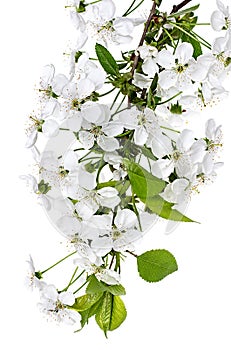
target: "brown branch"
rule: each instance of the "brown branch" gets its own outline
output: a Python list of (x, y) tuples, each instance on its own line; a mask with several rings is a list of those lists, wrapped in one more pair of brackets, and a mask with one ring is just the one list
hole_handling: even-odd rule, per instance
[[(139, 43), (138, 47), (143, 46), (146, 35), (150, 24), (152, 19), (156, 12), (156, 3), (154, 0), (152, 8), (150, 12), (150, 14), (145, 25), (145, 27), (141, 38)], [(139, 59), (139, 52), (137, 55), (136, 53), (133, 64), (131, 71), (131, 72), (132, 78), (137, 67)]]
[(188, 4), (188, 3), (192, 1), (193, 0), (185, 0), (183, 1), (179, 4), (178, 5), (174, 5), (172, 10), (170, 14), (175, 13), (176, 13), (182, 8)]
[[(148, 31), (149, 26), (156, 12), (156, 4), (155, 0), (153, 1), (153, 5), (152, 7), (148, 18), (142, 35), (139, 43), (138, 47), (143, 46), (146, 35)], [(172, 10), (171, 13), (176, 13), (182, 8), (192, 1), (193, 0), (185, 0), (180, 3), (181, 4), (175, 5), (174, 5)], [(139, 61), (140, 55), (138, 52), (137, 54), (135, 54), (134, 60), (131, 71), (131, 82), (132, 80)], [(147, 90), (143, 88), (141, 96), (144, 98)], [(128, 108), (132, 107), (131, 106), (130, 98), (128, 98)]]

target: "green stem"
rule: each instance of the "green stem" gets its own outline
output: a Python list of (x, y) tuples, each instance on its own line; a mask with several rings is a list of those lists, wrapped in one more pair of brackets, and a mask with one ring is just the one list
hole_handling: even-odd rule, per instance
[(78, 266), (77, 266), (74, 271), (74, 273), (73, 273), (71, 278), (68, 284), (61, 292), (67, 291), (69, 287), (70, 287), (75, 276), (78, 269)]
[(166, 34), (170, 39), (173, 45), (174, 49), (176, 49), (176, 48), (177, 44), (176, 46), (175, 42), (173, 38), (168, 31), (169, 30), (166, 30), (163, 26), (163, 29)]
[(103, 97), (109, 94), (115, 90), (116, 89), (114, 86), (114, 88), (110, 90), (105, 93), (102, 94), (97, 97), (100, 97), (98, 98)]
[(77, 251), (75, 251), (71, 253), (60, 260), (48, 268), (43, 271), (42, 270), (42, 274), (43, 274), (50, 270), (54, 267), (56, 266), (71, 256), (77, 253), (75, 252)]
[(124, 14), (121, 16), (123, 17), (127, 16), (127, 13), (131, 10), (133, 6), (136, 2), (138, 0), (133, 0), (131, 4)]
[(182, 94), (182, 91), (179, 92), (175, 95), (168, 99), (164, 101), (157, 103), (157, 105), (161, 105), (166, 103), (172, 100), (181, 94)]
[(83, 270), (71, 283), (70, 285), (74, 284), (85, 272), (85, 270)]
[(96, 181), (98, 185), (99, 183), (99, 177), (102, 170), (107, 163), (104, 162), (104, 154), (101, 158), (98, 171), (97, 172)]
[(88, 280), (86, 280), (78, 289), (73, 292), (73, 294), (75, 294), (85, 286), (88, 282)]
[(110, 110), (112, 110), (120, 94), (120, 90), (119, 90), (114, 99), (112, 104), (110, 108)]
[(168, 21), (168, 25), (169, 24), (178, 29), (188, 36), (197, 41), (202, 45), (210, 49), (211, 49), (211, 46), (203, 39), (193, 32), (190, 33), (182, 28), (183, 27), (179, 26), (175, 23), (171, 21)]
[(79, 161), (80, 163), (83, 159), (84, 161), (84, 158), (88, 156), (90, 153), (91, 155), (91, 151), (88, 152), (88, 153), (79, 159)]
[(133, 208), (138, 220), (139, 226), (140, 231), (142, 231), (141, 221), (140, 220), (140, 216), (136, 206), (134, 194), (132, 191), (132, 202)]
[(180, 131), (172, 129), (167, 127), (161, 126), (162, 129), (168, 130), (176, 133), (180, 133)]
[(127, 96), (124, 96), (121, 102), (117, 108), (115, 112), (115, 115), (117, 113), (124, 102), (124, 101), (126, 97)]
[[(145, 0), (141, 0), (134, 8), (129, 11), (127, 9), (126, 14), (127, 17), (129, 15), (136, 10), (144, 1)], [(124, 15), (123, 16), (124, 18)]]

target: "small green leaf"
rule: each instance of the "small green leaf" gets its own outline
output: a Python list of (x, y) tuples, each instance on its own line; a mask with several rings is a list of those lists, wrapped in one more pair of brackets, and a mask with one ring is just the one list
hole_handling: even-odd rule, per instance
[(86, 294), (80, 297), (76, 298), (75, 303), (70, 307), (73, 309), (74, 309), (79, 312), (80, 311), (84, 311), (90, 308), (91, 307), (102, 297), (103, 293), (96, 293), (94, 294)]
[(165, 181), (162, 180), (154, 176), (138, 164), (127, 159), (124, 159), (124, 163), (126, 167), (131, 184), (133, 192), (145, 203), (147, 198), (151, 198), (156, 195), (160, 193), (164, 189), (166, 185)]
[(119, 296), (115, 296), (108, 292), (105, 292), (102, 304), (101, 305), (97, 312), (95, 317), (96, 321), (99, 326), (104, 332), (106, 337), (107, 337), (107, 333), (108, 331), (112, 331), (119, 327), (123, 322), (126, 318), (127, 314), (125, 306), (122, 300)]
[(200, 4), (193, 6), (183, 10), (179, 11), (175, 13), (171, 13), (168, 17), (168, 18), (173, 17), (178, 17), (184, 15), (188, 13), (190, 13), (198, 9), (200, 5)]
[(120, 284), (118, 285), (111, 285), (106, 287), (106, 290), (110, 292), (112, 294), (116, 296), (121, 295), (125, 295), (126, 293), (125, 288)]
[(147, 282), (157, 282), (161, 280), (170, 274), (178, 270), (177, 263), (174, 256), (170, 252), (166, 250), (152, 250), (148, 251), (137, 257), (137, 262), (139, 275)]
[(195, 59), (201, 55), (202, 55), (203, 51), (202, 53), (202, 48), (200, 42), (197, 40), (192, 38), (192, 37), (185, 34), (183, 34), (181, 38), (183, 42), (187, 42), (192, 44), (190, 45), (192, 45), (194, 49), (193, 56)]
[(81, 316), (81, 328), (83, 328), (88, 322), (89, 318), (95, 315), (98, 311), (102, 303), (103, 300), (102, 296), (97, 302), (88, 309), (83, 311), (80, 311), (79, 313)]
[(124, 321), (126, 319), (127, 313), (124, 303), (120, 297), (115, 295), (113, 298), (113, 305), (111, 319), (110, 327), (110, 331), (112, 331), (119, 327)]
[(105, 47), (100, 44), (96, 43), (95, 49), (96, 53), (96, 54), (101, 65), (105, 71), (107, 73), (114, 76), (120, 76), (119, 70), (119, 66), (117, 64), (115, 60), (111, 54)]
[(107, 337), (107, 332), (109, 331), (110, 327), (111, 319), (112, 315), (113, 301), (113, 296), (111, 293), (107, 292), (105, 292), (101, 306), (97, 312), (95, 317), (96, 321), (99, 326), (104, 332), (106, 337)]
[(161, 196), (157, 195), (153, 197), (149, 197), (144, 201), (143, 201), (146, 205), (152, 212), (165, 219), (182, 222), (196, 222), (184, 215), (178, 211), (172, 208), (174, 204), (166, 201), (161, 197)]
[(91, 275), (89, 278), (89, 283), (86, 289), (86, 293), (91, 294), (96, 293), (103, 292), (105, 291), (104, 286), (95, 276), (96, 275)]
[(89, 278), (90, 281), (86, 289), (86, 292), (91, 295), (91, 294), (96, 293), (105, 292), (109, 292), (114, 295), (125, 295), (126, 293), (125, 289), (121, 284), (117, 285), (107, 285), (107, 284), (103, 282), (98, 280), (95, 276), (96, 275), (91, 275)]

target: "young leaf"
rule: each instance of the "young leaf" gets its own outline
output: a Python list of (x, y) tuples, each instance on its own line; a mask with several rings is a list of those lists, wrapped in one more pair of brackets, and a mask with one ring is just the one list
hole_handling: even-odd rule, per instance
[(76, 298), (75, 303), (70, 307), (73, 309), (74, 309), (79, 312), (80, 311), (84, 311), (90, 308), (91, 307), (102, 297), (103, 293), (96, 293), (94, 294), (87, 294), (80, 297)]
[(187, 42), (192, 44), (190, 45), (192, 45), (194, 49), (193, 56), (195, 59), (199, 56), (202, 55), (203, 51), (202, 53), (202, 48), (200, 42), (198, 40), (194, 39), (191, 37), (185, 34), (183, 34), (181, 38), (183, 42)]
[(166, 185), (165, 181), (162, 180), (154, 176), (142, 167), (134, 162), (131, 161), (127, 159), (124, 159), (124, 163), (126, 167), (131, 184), (133, 192), (145, 203), (147, 198), (151, 198), (156, 195), (160, 193), (164, 189)]
[(110, 327), (110, 331), (112, 331), (119, 327), (123, 322), (126, 319), (127, 313), (124, 303), (120, 297), (115, 295), (113, 298), (113, 305), (111, 319)]
[(107, 292), (105, 292), (101, 306), (97, 312), (95, 318), (98, 325), (104, 332), (106, 337), (107, 337), (107, 332), (109, 331), (110, 327), (111, 319), (112, 315), (113, 301), (113, 296), (111, 293)]
[(188, 13), (190, 13), (198, 9), (200, 5), (200, 4), (193, 6), (189, 8), (176, 12), (172, 13), (168, 16), (168, 18), (173, 17), (178, 17), (184, 15)]
[(96, 43), (95, 49), (96, 53), (96, 54), (101, 65), (105, 71), (107, 73), (114, 76), (120, 76), (119, 70), (119, 66), (117, 64), (115, 60), (111, 54), (105, 47), (100, 44)]
[(115, 296), (108, 292), (105, 292), (103, 301), (100, 307), (97, 312), (95, 317), (96, 321), (99, 326), (104, 332), (106, 337), (107, 337), (107, 332), (110, 331), (114, 330), (120, 326), (125, 319), (127, 315), (126, 309), (124, 304), (120, 297), (119, 296)]
[(147, 282), (157, 282), (161, 280), (178, 269), (177, 263), (173, 255), (169, 251), (165, 250), (152, 250), (148, 251), (137, 257), (137, 262), (139, 275)]
[(91, 294), (103, 292), (105, 291), (104, 286), (95, 276), (96, 275), (91, 275), (89, 278), (89, 283), (86, 289), (86, 293)]
[(81, 311), (79, 312), (81, 316), (81, 328), (83, 328), (88, 321), (90, 317), (94, 316), (98, 311), (102, 303), (103, 298), (101, 297), (97, 302), (88, 309), (87, 310)]
[(148, 197), (144, 202), (141, 197), (141, 199), (152, 212), (165, 219), (174, 221), (185, 222), (196, 222), (184, 215), (178, 211), (172, 208), (174, 204), (166, 201), (161, 197), (162, 196), (157, 195), (153, 197)]
[(104, 292), (109, 292), (114, 295), (125, 295), (126, 293), (125, 289), (121, 284), (117, 285), (108, 285), (105, 283), (98, 280), (95, 276), (96, 275), (91, 275), (90, 277), (90, 281), (86, 289), (86, 292), (90, 294)]

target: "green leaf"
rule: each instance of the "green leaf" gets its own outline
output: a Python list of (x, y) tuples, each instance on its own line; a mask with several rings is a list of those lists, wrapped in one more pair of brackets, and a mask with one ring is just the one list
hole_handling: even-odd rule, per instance
[(116, 296), (123, 295), (127, 294), (126, 293), (125, 288), (120, 284), (118, 285), (113, 285), (107, 286), (106, 290), (110, 292), (112, 294)]
[(202, 55), (203, 51), (202, 53), (202, 48), (200, 42), (198, 40), (194, 39), (191, 37), (185, 34), (183, 34), (181, 38), (183, 42), (187, 42), (192, 44), (190, 45), (192, 45), (194, 49), (193, 56), (195, 59), (199, 56)]
[(173, 17), (178, 17), (194, 11), (198, 9), (200, 5), (200, 4), (193, 6), (183, 10), (179, 11), (175, 13), (170, 14), (168, 17), (168, 18)]
[(95, 293), (103, 292), (105, 291), (104, 286), (95, 276), (96, 275), (91, 275), (89, 278), (89, 283), (86, 289), (86, 293), (90, 294)]
[(131, 184), (133, 192), (145, 203), (147, 198), (151, 198), (156, 195), (160, 193), (164, 189), (166, 185), (165, 181), (162, 180), (154, 176), (142, 167), (136, 163), (127, 159), (124, 159), (124, 163), (126, 167)]
[(91, 295), (91, 294), (96, 293), (109, 292), (114, 295), (125, 295), (126, 293), (125, 289), (121, 284), (117, 285), (108, 285), (105, 283), (98, 280), (95, 276), (96, 275), (92, 275), (89, 277), (90, 281), (86, 289), (86, 292)]
[(161, 197), (161, 196), (157, 195), (153, 197), (148, 197), (144, 202), (146, 205), (152, 212), (165, 219), (182, 222), (196, 222), (184, 215), (178, 211), (172, 208), (174, 204), (166, 201)]
[(110, 331), (114, 330), (120, 326), (125, 319), (127, 315), (126, 309), (124, 304), (120, 297), (119, 296), (115, 296), (108, 292), (105, 292), (102, 304), (101, 305), (97, 312), (95, 317), (96, 321), (99, 326), (104, 332), (106, 337), (107, 337), (107, 332)]
[(81, 316), (81, 328), (83, 328), (88, 322), (89, 318), (95, 315), (98, 311), (102, 303), (103, 299), (102, 296), (97, 302), (88, 309), (80, 312), (79, 313)]
[(91, 307), (102, 297), (103, 293), (101, 292), (102, 293), (86, 294), (80, 297), (76, 298), (75, 303), (70, 307), (73, 309), (79, 312), (80, 311), (84, 311), (90, 308)]
[(151, 159), (155, 161), (157, 160), (157, 157), (154, 156), (150, 148), (148, 148), (145, 146), (138, 146), (138, 147), (140, 150), (142, 155), (143, 155), (147, 158)]
[(100, 44), (96, 43), (95, 49), (96, 53), (96, 54), (101, 65), (105, 71), (107, 73), (114, 76), (120, 76), (119, 70), (119, 66), (117, 64), (115, 60), (111, 54), (105, 47)]
[(113, 180), (111, 181), (99, 183), (97, 186), (97, 189), (101, 189), (107, 187), (115, 187), (118, 183), (118, 181), (113, 181)]
[(119, 327), (124, 321), (126, 319), (127, 313), (124, 303), (120, 297), (115, 295), (113, 298), (113, 305), (111, 319), (110, 327), (110, 331), (112, 331)]
[(137, 263), (139, 275), (147, 282), (157, 282), (161, 280), (170, 274), (178, 270), (177, 263), (174, 256), (170, 252), (166, 250), (152, 250), (148, 251), (137, 257)]
[(113, 300), (113, 296), (111, 293), (107, 292), (105, 292), (101, 306), (97, 312), (95, 318), (98, 325), (104, 332), (106, 337), (107, 337), (107, 332), (109, 331), (110, 327), (111, 320), (112, 316)]

